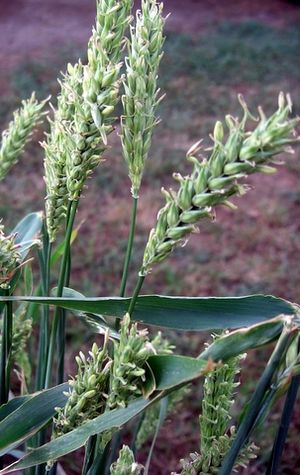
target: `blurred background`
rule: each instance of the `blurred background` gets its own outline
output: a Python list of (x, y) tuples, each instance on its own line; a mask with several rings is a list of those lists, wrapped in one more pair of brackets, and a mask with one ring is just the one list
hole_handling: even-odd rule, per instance
[[(159, 110), (161, 121), (154, 134), (151, 155), (146, 168), (140, 203), (135, 251), (129, 289), (133, 287), (147, 237), (158, 210), (163, 202), (160, 192), (161, 186), (172, 186), (172, 171), (190, 172), (185, 157), (186, 150), (201, 137), (207, 146), (211, 143), (209, 137), (216, 119), (222, 119), (225, 114), (241, 114), (236, 94), (243, 93), (252, 112), (260, 104), (268, 114), (277, 108), (278, 91), (290, 92), (294, 103), (294, 113), (299, 115), (300, 103), (300, 2), (278, 0), (165, 0), (165, 13), (171, 14), (167, 21), (165, 51), (161, 69), (160, 87), (167, 94)], [(276, 176), (255, 176), (248, 180), (253, 189), (246, 197), (237, 200), (239, 211), (219, 209), (216, 223), (202, 222), (200, 234), (191, 238), (187, 247), (177, 249), (167, 262), (157, 266), (145, 284), (144, 293), (184, 294), (194, 296), (225, 295), (243, 295), (251, 293), (271, 293), (299, 303), (300, 221), (300, 153), (297, 149), (295, 155), (288, 157)], [(52, 94), (54, 103), (58, 88), (57, 78), (68, 62), (83, 60), (95, 13), (94, 0), (0, 0), (0, 128), (6, 128), (12, 112), (34, 89), (39, 98)], [(129, 223), (130, 187), (117, 133), (111, 137), (111, 147), (105, 154), (106, 159), (89, 181), (78, 214), (78, 223), (82, 222), (80, 234), (74, 246), (73, 272), (71, 286), (88, 295), (113, 295), (118, 291)], [(45, 126), (40, 128), (19, 163), (0, 185), (0, 215), (8, 227), (12, 227), (27, 212), (42, 209), (44, 205), (43, 154), (38, 142), (43, 139)], [(196, 414), (200, 406), (200, 389), (195, 386), (186, 402), (177, 413), (175, 419), (170, 418), (161, 432), (151, 473), (164, 475), (175, 469), (180, 458), (197, 449), (198, 439)], [(244, 364), (239, 402), (240, 408), (252, 390), (268, 355), (268, 350), (251, 352)], [(281, 474), (300, 474), (299, 436), (300, 432), (300, 404), (294, 414)], [(256, 434), (255, 441), (261, 448), (260, 458), (247, 473), (265, 473), (264, 464), (268, 457), (268, 448), (277, 428), (280, 415), (278, 407), (272, 414), (262, 432)], [(209, 335), (179, 334), (168, 335), (176, 342), (178, 353), (198, 354)], [(70, 331), (70, 372), (72, 358), (83, 343), (76, 324)], [(67, 473), (77, 473), (76, 462), (69, 457)], [(90, 345), (91, 335), (86, 333), (84, 344)]]

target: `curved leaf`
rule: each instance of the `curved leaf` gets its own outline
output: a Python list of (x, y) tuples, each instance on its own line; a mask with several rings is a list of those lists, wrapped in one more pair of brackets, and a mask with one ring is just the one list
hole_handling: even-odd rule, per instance
[[(208, 330), (246, 327), (263, 322), (283, 314), (295, 315), (296, 311), (294, 306), (288, 301), (271, 296), (255, 295), (240, 297), (175, 297), (155, 295), (145, 295), (139, 297), (132, 318), (145, 324), (177, 329), (187, 331), (204, 331)], [(64, 289), (68, 296), (60, 298), (52, 297), (47, 298), (43, 297), (0, 297), (0, 302), (9, 299), (55, 305), (77, 312), (81, 312), (121, 318), (128, 309), (130, 299), (117, 297), (106, 297), (92, 298), (78, 297), (78, 292), (73, 291), (76, 297), (69, 298), (72, 293), (72, 289)]]
[(62, 393), (68, 389), (68, 382), (50, 389), (42, 391), (33, 395), (27, 400), (4, 418), (0, 423), (0, 455), (4, 454), (11, 449), (17, 446), (26, 439), (34, 434), (39, 430), (52, 418), (55, 413), (55, 407), (59, 406), (63, 407), (67, 397)]
[(0, 422), (17, 409), (32, 397), (33, 396), (27, 395), (25, 396), (15, 397), (5, 404), (3, 404), (0, 408)]
[(154, 401), (139, 399), (129, 404), (126, 408), (113, 410), (105, 413), (92, 420), (88, 421), (78, 428), (38, 448), (33, 450), (19, 461), (14, 463), (0, 471), (1, 475), (7, 474), (17, 470), (22, 470), (26, 468), (45, 463), (50, 460), (55, 460), (62, 456), (71, 452), (85, 445), (90, 436), (104, 432), (113, 428), (118, 428), (137, 415)]
[(257, 348), (271, 342), (281, 334), (287, 317), (281, 316), (263, 323), (246, 328), (240, 329), (224, 335), (216, 340), (199, 355), (199, 358), (206, 359), (211, 359), (214, 361), (225, 361), (228, 359), (241, 354), (251, 349)]
[(208, 364), (208, 361), (204, 359), (195, 358), (177, 355), (159, 355), (157, 356), (152, 356), (148, 359), (148, 363), (154, 375), (156, 384), (156, 389), (160, 391), (164, 391), (189, 382), (201, 376), (205, 371)]

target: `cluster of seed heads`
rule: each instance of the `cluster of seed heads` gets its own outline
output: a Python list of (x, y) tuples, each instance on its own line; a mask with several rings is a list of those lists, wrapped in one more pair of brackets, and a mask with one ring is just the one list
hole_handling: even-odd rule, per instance
[(114, 341), (114, 350), (112, 358), (108, 353), (108, 346), (109, 336), (106, 332), (102, 350), (95, 342), (87, 358), (81, 351), (76, 358), (78, 369), (76, 376), (69, 381), (70, 389), (67, 394), (68, 398), (65, 408), (57, 408), (57, 415), (54, 420), (55, 426), (54, 436), (57, 437), (81, 425), (87, 420), (97, 417), (105, 411), (119, 407), (126, 407), (131, 397), (135, 397), (141, 395), (141, 389), (145, 374), (145, 364), (149, 356), (156, 354), (170, 354), (173, 350), (173, 346), (169, 344), (167, 340), (163, 339), (160, 332), (150, 341), (146, 330), (138, 330), (136, 324), (132, 325), (128, 314), (126, 314), (121, 322), (120, 341)]
[(103, 348), (100, 350), (95, 342), (87, 358), (82, 352), (76, 358), (78, 369), (77, 375), (69, 381), (70, 389), (66, 394), (68, 398), (67, 402), (64, 408), (57, 408), (57, 415), (54, 421), (55, 422), (54, 437), (57, 437), (79, 426), (88, 420), (96, 417), (104, 412), (109, 388), (109, 380), (110, 368), (112, 363), (107, 351), (108, 339), (108, 335), (106, 334)]
[(188, 151), (187, 158), (193, 165), (193, 174), (183, 177), (177, 173), (173, 176), (181, 184), (177, 192), (163, 190), (166, 200), (166, 205), (158, 212), (156, 227), (151, 230), (145, 251), (141, 271), (141, 275), (146, 275), (154, 264), (167, 258), (176, 245), (186, 241), (189, 235), (197, 230), (196, 223), (203, 218), (214, 218), (214, 208), (219, 205), (235, 206), (228, 200), (231, 196), (244, 194), (249, 189), (246, 185), (238, 183), (248, 175), (257, 172), (272, 173), (277, 170), (269, 165), (280, 152), (292, 152), (291, 145), (299, 141), (294, 129), (300, 118), (289, 119), (292, 103), (289, 97), (280, 92), (278, 110), (268, 118), (259, 107), (260, 120), (256, 128), (250, 132), (245, 131), (246, 121), (250, 114), (241, 95), (239, 100), (244, 110), (244, 116), (241, 121), (231, 116), (226, 116), (225, 120), (228, 130), (227, 136), (224, 141), (224, 129), (221, 122), (216, 123), (213, 136), (214, 145), (208, 159), (204, 158), (200, 162), (195, 156), (201, 147), (199, 142)]
[(133, 453), (128, 446), (123, 445), (123, 446), (119, 453), (119, 456), (116, 462), (111, 465), (110, 470), (110, 475), (139, 475), (142, 473), (143, 467), (135, 461), (135, 458)]
[(100, 162), (107, 145), (107, 136), (113, 129), (112, 124), (114, 120), (112, 115), (119, 98), (120, 76), (120, 59), (125, 29), (129, 22), (132, 0), (98, 0), (97, 7), (96, 23), (88, 45), (88, 61), (85, 66), (79, 62), (73, 66), (69, 64), (66, 74), (61, 82), (61, 92), (51, 125), (51, 130), (44, 145), (46, 151), (45, 158), (45, 178), (47, 190), (47, 202), (46, 206), (48, 230), (51, 242), (56, 239), (56, 235), (61, 223), (65, 218), (69, 200), (78, 200), (86, 179)]
[(121, 137), (124, 157), (129, 169), (129, 175), (132, 185), (132, 195), (137, 198), (141, 183), (144, 165), (147, 158), (151, 142), (152, 131), (157, 122), (155, 115), (155, 110), (160, 100), (157, 85), (157, 75), (160, 61), (162, 57), (162, 48), (164, 41), (163, 33), (164, 21), (162, 14), (163, 5), (158, 3), (154, 0), (143, 0), (141, 10), (137, 12), (135, 25), (131, 27), (130, 39), (128, 43), (128, 56), (126, 60), (126, 73), (123, 82), (125, 92), (122, 99), (124, 114), (122, 118), (122, 130)]
[[(196, 452), (190, 454), (190, 460), (181, 460), (182, 466), (182, 471), (178, 474), (171, 473), (171, 475), (217, 475), (219, 472), (222, 465), (222, 462), (230, 448), (233, 439), (235, 434), (234, 430), (230, 430), (230, 435), (226, 434), (217, 441), (213, 441), (211, 447), (211, 453), (212, 455), (210, 459), (202, 457), (204, 456)], [(242, 468), (248, 468), (250, 462), (257, 457), (257, 453), (258, 449), (255, 444), (251, 442), (244, 447), (237, 458), (233, 471), (237, 472)]]
[(18, 267), (21, 261), (21, 256), (19, 250), (19, 246), (15, 244), (15, 235), (6, 236), (3, 231), (4, 227), (0, 223), (0, 285), (6, 285), (12, 277), (14, 273)]
[(171, 353), (173, 347), (164, 341), (159, 333), (151, 342), (148, 337), (148, 333), (147, 329), (139, 330), (136, 324), (131, 324), (129, 314), (126, 314), (121, 322), (120, 341), (114, 340), (114, 353), (111, 378), (109, 395), (107, 403), (109, 408), (122, 407), (126, 407), (131, 398), (140, 396), (142, 393), (142, 384), (145, 379), (145, 365), (147, 360), (150, 356), (158, 353), (163, 354)]
[(75, 112), (75, 106), (76, 98), (80, 95), (81, 89), (82, 66), (79, 64), (74, 66), (68, 65), (68, 70), (60, 82), (61, 91), (57, 99), (57, 108), (53, 110), (53, 119), (49, 119), (50, 125), (50, 131), (46, 136), (46, 141), (42, 143), (45, 151), (44, 169), (47, 194), (46, 199), (46, 216), (48, 233), (51, 242), (55, 241), (57, 232), (66, 215), (69, 201), (68, 196), (66, 172), (66, 163), (68, 151), (68, 133), (66, 128), (73, 119)]
[(22, 101), (22, 107), (18, 110), (14, 112), (14, 118), (10, 123), (8, 129), (2, 133), (2, 139), (0, 147), (0, 181), (4, 178), (12, 166), (17, 163), (18, 159), (26, 144), (29, 141), (33, 131), (39, 122), (43, 114), (42, 110), (47, 100), (39, 103), (36, 99), (34, 93), (33, 93), (29, 99)]
[(111, 0), (100, 0), (97, 5), (96, 23), (88, 47), (88, 63), (82, 68), (82, 91), (76, 102), (74, 119), (72, 123), (66, 167), (68, 193), (71, 200), (77, 200), (87, 178), (96, 166), (100, 163), (102, 155), (107, 146), (107, 135), (112, 132), (114, 119), (112, 116), (116, 105), (119, 99), (119, 90), (121, 82), (120, 71), (122, 65), (120, 59), (125, 30), (129, 23), (132, 0), (115, 1)]
[[(194, 453), (190, 454), (190, 459), (181, 461), (183, 467), (180, 475), (212, 475), (218, 473), (225, 456), (230, 448), (235, 434), (235, 426), (229, 427), (231, 416), (230, 412), (231, 408), (234, 403), (234, 397), (235, 389), (240, 384), (236, 380), (240, 371), (239, 362), (246, 355), (243, 355), (232, 359), (213, 369), (206, 376), (203, 387), (202, 412), (199, 419), (200, 425), (200, 453)], [(257, 449), (254, 444), (248, 443), (241, 453), (236, 466), (246, 466), (251, 459), (255, 458)], [(219, 338), (214, 335), (214, 339)]]

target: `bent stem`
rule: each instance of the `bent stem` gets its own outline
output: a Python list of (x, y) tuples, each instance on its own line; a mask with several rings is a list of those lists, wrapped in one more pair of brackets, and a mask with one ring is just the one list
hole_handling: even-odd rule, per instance
[(243, 419), (237, 431), (236, 436), (227, 455), (226, 456), (218, 475), (227, 475), (232, 472), (236, 459), (242, 447), (248, 438), (254, 426), (257, 419), (262, 403), (268, 392), (272, 383), (272, 379), (278, 368), (282, 359), (288, 348), (290, 340), (293, 336), (294, 328), (290, 328), (286, 326), (283, 331), (272, 354), (255, 390)]
[[(62, 260), (61, 264), (59, 277), (57, 289), (57, 297), (61, 297), (64, 289), (66, 278), (66, 274), (69, 269), (69, 262), (70, 244), (74, 221), (78, 205), (78, 201), (70, 201), (68, 209), (67, 218), (67, 225), (65, 241), (65, 246)], [(50, 387), (51, 381), (52, 368), (53, 364), (55, 347), (56, 339), (58, 338), (60, 344), (64, 343), (65, 335), (58, 335), (59, 327), (59, 321), (61, 317), (61, 312), (59, 307), (57, 307), (54, 316), (52, 324), (49, 347), (48, 354), (44, 384), (44, 388), (47, 389)], [(61, 365), (60, 370), (61, 372)]]

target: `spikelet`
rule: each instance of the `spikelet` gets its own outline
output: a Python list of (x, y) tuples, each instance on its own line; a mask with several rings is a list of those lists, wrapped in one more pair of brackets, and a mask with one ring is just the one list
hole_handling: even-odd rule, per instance
[(131, 324), (129, 314), (126, 314), (121, 322), (120, 341), (114, 341), (114, 355), (111, 375), (110, 390), (107, 405), (111, 410), (117, 407), (126, 407), (131, 398), (140, 396), (142, 393), (141, 386), (145, 379), (145, 363), (150, 356), (156, 354), (171, 354), (173, 347), (163, 339), (160, 333), (151, 341), (148, 337), (148, 331), (145, 329), (139, 331), (136, 324)]
[(6, 236), (3, 231), (4, 227), (0, 224), (0, 286), (6, 286), (9, 281), (13, 276), (21, 261), (21, 256), (19, 252), (19, 246), (15, 244), (15, 235)]
[(120, 59), (125, 29), (129, 22), (129, 16), (132, 5), (132, 0), (122, 0), (118, 1), (112, 0), (98, 0), (97, 7), (96, 24), (88, 45), (88, 64), (83, 67), (82, 88), (82, 93), (76, 98), (74, 119), (71, 124), (70, 129), (66, 167), (68, 195), (70, 200), (78, 200), (82, 189), (87, 178), (101, 161), (103, 153), (107, 146), (107, 137), (113, 130), (112, 123), (116, 120), (112, 117), (116, 105), (119, 99), (120, 77), (121, 64)]
[(46, 191), (47, 192), (45, 205), (47, 226), (50, 242), (54, 242), (61, 224), (65, 219), (68, 206), (68, 193), (66, 181), (66, 164), (68, 149), (69, 124), (73, 119), (75, 111), (75, 104), (82, 91), (82, 66), (79, 62), (76, 66), (68, 65), (67, 72), (59, 82), (61, 87), (61, 91), (57, 101), (57, 107), (54, 111), (54, 118), (50, 121), (50, 133), (46, 135), (46, 141), (42, 142), (45, 152), (45, 156), (44, 163)]
[(87, 359), (82, 352), (76, 358), (78, 369), (77, 376), (69, 381), (71, 387), (68, 394), (68, 399), (64, 408), (57, 408), (57, 415), (54, 421), (54, 437), (57, 437), (79, 426), (88, 420), (96, 417), (104, 412), (105, 408), (109, 383), (109, 375), (111, 363), (107, 350), (108, 338), (108, 334), (106, 334), (104, 344), (101, 351), (97, 346), (95, 342)]
[(119, 453), (119, 456), (116, 462), (111, 465), (110, 470), (110, 475), (141, 475), (143, 468), (143, 466), (135, 462), (134, 454), (129, 448), (128, 446), (123, 445), (123, 446)]
[[(225, 456), (230, 448), (235, 435), (235, 426), (229, 426), (231, 418), (230, 410), (234, 402), (234, 395), (236, 387), (240, 384), (236, 382), (236, 378), (239, 373), (239, 361), (245, 357), (245, 355), (228, 360), (226, 363), (219, 365), (206, 375), (203, 388), (202, 413), (199, 418), (200, 426), (200, 453), (197, 452), (190, 454), (190, 459), (181, 461), (183, 468), (179, 475), (211, 475), (219, 473), (219, 471)], [(236, 469), (241, 466), (246, 467), (251, 459), (256, 458), (257, 447), (253, 443), (249, 443), (242, 451), (234, 468)], [(214, 339), (219, 338), (214, 335)]]
[(122, 98), (124, 113), (122, 120), (122, 132), (121, 137), (124, 157), (129, 169), (129, 175), (132, 185), (132, 196), (137, 197), (141, 183), (144, 166), (147, 158), (151, 142), (152, 131), (157, 122), (155, 115), (155, 110), (160, 100), (157, 85), (157, 74), (160, 61), (162, 57), (162, 48), (164, 41), (163, 33), (164, 21), (162, 14), (163, 4), (152, 0), (143, 0), (141, 11), (136, 12), (136, 26), (131, 28), (130, 40), (128, 44), (128, 56), (126, 60), (126, 73), (123, 83), (125, 92)]
[(142, 395), (141, 384), (145, 377), (145, 364), (149, 356), (156, 353), (155, 349), (150, 343), (148, 339), (148, 330), (138, 330), (137, 324), (131, 325), (129, 314), (126, 314), (121, 322), (120, 341), (114, 341), (114, 359), (112, 368), (109, 397), (107, 403), (108, 407), (112, 409), (116, 407), (126, 407), (130, 398)]
[(267, 164), (278, 154), (284, 152), (291, 152), (290, 145), (300, 142), (294, 130), (300, 118), (288, 119), (291, 108), (291, 100), (280, 92), (278, 109), (271, 117), (267, 119), (260, 108), (260, 120), (254, 132), (245, 132), (246, 119), (250, 115), (242, 96), (238, 96), (244, 111), (244, 116), (241, 122), (230, 116), (226, 116), (226, 123), (229, 130), (227, 140), (223, 143), (223, 126), (221, 122), (216, 123), (213, 136), (214, 146), (209, 157), (201, 162), (194, 156), (200, 149), (200, 141), (187, 152), (187, 159), (192, 162), (194, 167), (192, 174), (184, 177), (174, 173), (174, 177), (180, 184), (178, 192), (163, 190), (166, 200), (166, 204), (158, 213), (156, 226), (150, 233), (144, 254), (141, 275), (146, 275), (154, 264), (164, 260), (178, 244), (185, 242), (189, 235), (197, 230), (195, 224), (203, 218), (214, 219), (214, 207), (218, 205), (234, 206), (228, 199), (234, 195), (242, 195), (247, 192), (248, 187), (238, 181), (255, 172), (272, 173), (277, 170)]
[(79, 62), (74, 65), (68, 64), (67, 72), (60, 84), (61, 92), (51, 125), (51, 130), (44, 145), (45, 149), (45, 178), (47, 190), (46, 207), (48, 234), (52, 243), (55, 239), (58, 231), (65, 218), (69, 200), (78, 200), (86, 179), (100, 162), (107, 145), (107, 136), (113, 129), (112, 124), (113, 120), (112, 115), (119, 96), (121, 62), (119, 62), (122, 48), (125, 27), (128, 23), (132, 0), (98, 0), (97, 9), (96, 24), (88, 45), (88, 62), (85, 66)]
[(26, 144), (30, 139), (33, 131), (39, 122), (43, 114), (42, 110), (44, 107), (48, 99), (39, 103), (36, 99), (34, 92), (29, 99), (22, 101), (22, 107), (14, 112), (13, 120), (11, 121), (7, 130), (2, 133), (2, 139), (0, 149), (0, 181), (4, 178), (12, 166), (16, 164)]

